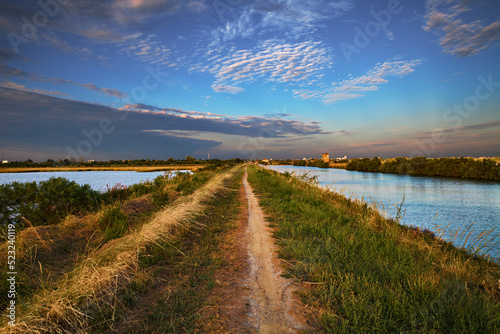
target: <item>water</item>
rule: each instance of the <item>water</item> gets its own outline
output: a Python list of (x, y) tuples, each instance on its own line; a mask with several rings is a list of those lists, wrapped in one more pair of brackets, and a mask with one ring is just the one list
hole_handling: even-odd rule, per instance
[[(157, 176), (161, 175), (165, 172), (146, 172), (124, 171), (84, 171), (80, 172), (44, 172), (22, 173), (0, 173), (0, 184), (6, 184), (15, 181), (23, 183), (36, 181), (37, 182), (48, 180), (51, 177), (62, 177), (72, 181), (74, 181), (81, 185), (88, 184), (95, 190), (104, 191), (107, 187), (111, 187), (117, 184), (121, 184), (127, 186), (149, 180), (150, 181), (154, 180)], [(175, 173), (179, 171), (174, 171), (171, 173)], [(186, 173), (190, 171), (182, 171)]]
[[(352, 198), (362, 198), (366, 202), (379, 202), (379, 209), (394, 218), (397, 212), (395, 204), (401, 203), (404, 195), (403, 209), (406, 211), (401, 223), (426, 228), (436, 232), (436, 225), (443, 227), (449, 224), (448, 230), (465, 229), (474, 222), (472, 238), (483, 231), (492, 229), (500, 226), (500, 184), (496, 182), (449, 178), (429, 177), (350, 171), (339, 169), (326, 169), (310, 167), (288, 166), (271, 166), (267, 168), (282, 172), (287, 171), (299, 174), (306, 172), (317, 176), (320, 184)], [(494, 256), (500, 249), (500, 244), (488, 253)], [(496, 230), (494, 234), (499, 234), (500, 230)]]

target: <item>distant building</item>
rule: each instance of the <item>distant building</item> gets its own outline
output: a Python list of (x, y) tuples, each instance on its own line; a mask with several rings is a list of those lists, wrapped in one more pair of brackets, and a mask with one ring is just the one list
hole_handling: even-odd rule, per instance
[(330, 160), (329, 155), (328, 153), (324, 153), (323, 152), (322, 157), (323, 162), (328, 163), (329, 163)]
[(88, 160), (88, 163), (94, 163), (96, 161), (94, 160)]
[(2, 164), (4, 164), (8, 163), (8, 160), (4, 160), (3, 159)]

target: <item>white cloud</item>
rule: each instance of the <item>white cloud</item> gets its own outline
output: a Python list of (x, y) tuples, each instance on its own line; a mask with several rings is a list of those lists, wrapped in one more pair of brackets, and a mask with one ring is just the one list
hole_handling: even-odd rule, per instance
[(215, 78), (213, 86), (214, 90), (221, 91), (223, 87), (231, 87), (238, 83), (252, 82), (260, 78), (267, 81), (284, 83), (293, 82), (297, 85), (305, 85), (322, 77), (322, 71), (332, 67), (331, 51), (321, 43), (308, 41), (292, 44), (281, 43), (274, 41), (267, 41), (253, 50), (236, 50), (232, 49), (226, 52), (221, 50), (216, 54), (211, 53), (206, 55), (208, 64), (199, 64), (191, 69), (213, 74)]
[(410, 61), (388, 61), (378, 64), (364, 75), (332, 83), (333, 88), (329, 88), (317, 91), (300, 89), (294, 90), (295, 96), (304, 99), (322, 99), (326, 104), (344, 100), (348, 100), (363, 97), (365, 92), (369, 92), (378, 90), (380, 85), (388, 83), (387, 77), (402, 77), (414, 72), (414, 68), (420, 64), (422, 60), (414, 60)]
[(325, 94), (323, 98), (324, 103), (327, 104), (333, 103), (338, 101), (347, 100), (363, 97), (365, 95), (354, 93), (328, 93), (330, 94)]
[(440, 44), (445, 52), (461, 57), (465, 57), (474, 55), (494, 44), (498, 43), (500, 36), (500, 19), (485, 26), (479, 19), (469, 23), (465, 23), (460, 15), (471, 10), (468, 6), (469, 1), (449, 0), (428, 0), (426, 4), (427, 8), (427, 12), (426, 17), (427, 21), (424, 29), (428, 31), (435, 30), (440, 39)]
[(224, 27), (220, 27), (212, 32), (213, 42), (218, 43), (222, 41), (228, 41), (237, 38), (244, 38), (257, 33), (262, 34), (270, 32), (283, 32), (286, 37), (296, 38), (313, 33), (324, 20), (330, 20), (337, 17), (354, 8), (353, 0), (316, 0), (312, 1), (296, 0), (260, 0), (253, 2), (249, 5), (240, 9), (240, 14), (236, 17), (226, 23)]
[(164, 66), (175, 66), (175, 62), (170, 59), (171, 50), (160, 42), (155, 35), (144, 35), (141, 33), (136, 33), (136, 34), (128, 36), (123, 44), (123, 51), (128, 55), (149, 64), (156, 64)]
[(216, 92), (228, 93), (232, 94), (236, 94), (244, 91), (244, 89), (239, 87), (229, 86), (222, 86), (212, 85), (212, 89)]

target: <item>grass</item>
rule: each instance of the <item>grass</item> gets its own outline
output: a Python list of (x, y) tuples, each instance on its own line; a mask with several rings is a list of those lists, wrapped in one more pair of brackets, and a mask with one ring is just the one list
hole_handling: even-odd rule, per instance
[(388, 332), (409, 333), (498, 333), (500, 329), (500, 271), (498, 265), (485, 259), (455, 248), (451, 244), (384, 218), (365, 203), (348, 199), (342, 196), (300, 181), (291, 175), (285, 176), (253, 166), (249, 171), (249, 180), (260, 197), (260, 203), (274, 227), (280, 254), (287, 264), (287, 275), (302, 283), (301, 298), (310, 311), (310, 319), (320, 331), (340, 333), (384, 333)]
[[(227, 186), (227, 190), (220, 194), (208, 204), (210, 209), (189, 229), (180, 227), (173, 238), (167, 243), (161, 243), (157, 245), (151, 245), (139, 260), (139, 269), (148, 273), (148, 287), (133, 282), (128, 287), (135, 292), (129, 312), (133, 314), (138, 311), (140, 316), (135, 316), (121, 324), (117, 329), (121, 332), (134, 333), (185, 333), (210, 332), (219, 328), (216, 320), (212, 318), (203, 311), (215, 306), (208, 299), (213, 288), (219, 285), (215, 280), (215, 275), (217, 271), (226, 265), (223, 259), (221, 245), (227, 237), (227, 232), (235, 226), (234, 222), (238, 217), (239, 212), (238, 201), (238, 189), (241, 184), (242, 170), (230, 180)], [(167, 281), (168, 289), (164, 289)]]
[[(206, 202), (223, 189), (223, 184), (233, 175), (235, 171), (212, 172), (212, 178), (205, 172), (197, 176), (182, 175), (173, 185), (177, 190), (169, 189), (176, 193), (177, 200), (170, 196), (165, 205), (149, 221), (133, 224), (134, 220), (130, 212), (144, 204), (123, 203), (119, 208), (116, 203), (105, 208), (88, 220), (84, 219), (83, 225), (95, 225), (97, 231), (103, 231), (100, 247), (92, 247), (76, 253), (79, 258), (74, 263), (70, 263), (68, 271), (59, 273), (58, 277), (45, 284), (41, 265), (38, 278), (35, 272), (31, 277), (42, 281), (31, 292), (22, 295), (17, 316), (17, 325), (14, 330), (18, 332), (65, 332), (69, 333), (100, 332), (118, 319), (117, 303), (121, 303), (120, 296), (123, 287), (136, 280), (136, 274), (140, 274), (139, 267), (139, 258), (152, 245), (164, 242), (168, 244), (173, 232), (180, 226), (189, 226), (206, 207)], [(45, 229), (52, 229), (66, 233), (64, 223), (60, 226), (49, 226), (34, 228), (34, 235)], [(24, 261), (29, 262), (38, 256), (26, 251), (24, 255)], [(125, 297), (124, 303), (133, 304), (135, 296), (132, 294)], [(40, 247), (51, 242), (39, 237)], [(60, 249), (51, 249), (58, 257), (61, 253)], [(67, 224), (77, 226), (79, 219)], [(32, 241), (29, 246), (34, 244), (35, 237), (25, 238)], [(135, 202), (141, 202), (144, 198), (137, 198)], [(30, 277), (24, 277), (26, 283)]]

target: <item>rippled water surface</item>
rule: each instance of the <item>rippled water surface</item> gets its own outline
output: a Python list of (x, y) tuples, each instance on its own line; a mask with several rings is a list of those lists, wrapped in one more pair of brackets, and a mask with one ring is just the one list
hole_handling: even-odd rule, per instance
[[(349, 171), (341, 169), (325, 169), (309, 167), (287, 166), (269, 166), (268, 168), (281, 172), (287, 171), (299, 174), (306, 172), (318, 176), (319, 183), (343, 194), (350, 197), (361, 198), (368, 202), (376, 201), (380, 203), (379, 207), (386, 211), (390, 216), (394, 217), (396, 213), (394, 203), (400, 203), (405, 196), (403, 207), (405, 213), (402, 222), (406, 224), (423, 227), (432, 230), (436, 230), (436, 224), (443, 226), (450, 224), (449, 229), (451, 230), (459, 228), (464, 229), (474, 222), (474, 236), (485, 230), (489, 230), (500, 225), (500, 183), (486, 181), (433, 177), (425, 177), (402, 175)], [(498, 229), (495, 233), (500, 233)]]

